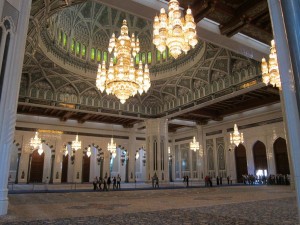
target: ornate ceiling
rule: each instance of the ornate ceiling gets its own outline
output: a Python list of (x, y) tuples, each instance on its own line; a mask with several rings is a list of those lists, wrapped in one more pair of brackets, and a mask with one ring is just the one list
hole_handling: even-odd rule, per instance
[[(120, 22), (125, 18), (129, 21), (130, 29), (141, 37), (141, 51), (151, 51), (155, 59), (155, 51), (151, 41), (152, 33), (152, 23), (134, 15), (91, 1), (68, 1), (72, 6), (67, 6), (65, 1), (59, 0), (48, 1), (34, 0), (32, 4), (31, 18), (28, 34), (20, 92), (18, 113), (51, 116), (59, 118), (63, 121), (69, 119), (75, 119), (79, 122), (91, 121), (115, 123), (128, 127), (147, 118), (167, 116), (171, 118), (187, 119), (202, 123), (212, 119), (219, 120), (224, 116), (244, 110), (279, 101), (278, 92), (272, 88), (266, 88), (261, 85), (260, 63), (233, 52), (206, 42), (200, 41), (199, 45), (187, 55), (175, 60), (170, 59), (159, 63), (154, 61), (151, 67), (151, 77), (152, 85), (148, 93), (131, 98), (123, 105), (113, 96), (100, 93), (95, 86), (95, 82), (97, 62), (91, 61), (88, 53), (86, 58), (79, 58), (71, 54), (68, 47), (64, 48), (58, 44), (53, 28), (62, 30), (66, 33), (87, 46), (87, 53), (94, 46), (106, 50), (110, 34), (119, 30)], [(233, 10), (245, 7), (246, 1), (221, 1), (213, 10), (219, 10), (219, 6), (225, 5)], [(211, 4), (219, 1), (196, 1), (191, 5), (196, 8), (196, 2), (206, 2)], [(218, 105), (208, 102), (220, 98)], [(225, 24), (230, 23), (234, 15), (227, 19)], [(210, 13), (211, 19), (218, 16)], [(240, 95), (234, 96), (241, 91)]]

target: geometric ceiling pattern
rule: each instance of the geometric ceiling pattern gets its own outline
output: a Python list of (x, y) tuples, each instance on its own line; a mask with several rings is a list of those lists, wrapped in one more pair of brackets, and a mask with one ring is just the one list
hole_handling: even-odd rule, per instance
[[(114, 122), (116, 117), (121, 117), (129, 119), (118, 123), (125, 125), (132, 124), (146, 118), (154, 118), (169, 115), (182, 109), (208, 102), (213, 99), (230, 95), (236, 91), (261, 84), (261, 78), (260, 63), (218, 46), (200, 40), (198, 45), (187, 55), (183, 56), (177, 60), (169, 60), (159, 63), (153, 63), (150, 68), (151, 87), (147, 93), (132, 97), (123, 105), (113, 96), (98, 91), (95, 85), (97, 62), (91, 61), (88, 56), (83, 60), (70, 54), (70, 48), (62, 48), (57, 42), (53, 27), (61, 29), (71, 37), (86, 45), (88, 54), (94, 46), (106, 50), (109, 38), (113, 32), (117, 33), (120, 28), (120, 24), (123, 19), (127, 19), (130, 30), (140, 37), (142, 51), (151, 51), (155, 62), (156, 53), (152, 43), (152, 23), (120, 10), (111, 8), (105, 5), (91, 1), (79, 4), (85, 1), (74, 1), (72, 6), (67, 7), (64, 1), (55, 0), (50, 2), (39, 0), (32, 2), (32, 8), (26, 47), (20, 91), (18, 113), (27, 113), (34, 110), (37, 115), (43, 114), (45, 107), (52, 107), (54, 116), (63, 119), (73, 118), (82, 122), (89, 120), (104, 122), (100, 115), (108, 114), (112, 116), (111, 122)], [(203, 122), (207, 119), (218, 119), (222, 117), (221, 108), (211, 116), (198, 119)], [(94, 76), (85, 75), (84, 71), (90, 71)], [(276, 97), (270, 102), (279, 101)], [(271, 94), (278, 96), (272, 89)], [(180, 117), (186, 119), (184, 115)], [(108, 118), (104, 119), (109, 122)]]

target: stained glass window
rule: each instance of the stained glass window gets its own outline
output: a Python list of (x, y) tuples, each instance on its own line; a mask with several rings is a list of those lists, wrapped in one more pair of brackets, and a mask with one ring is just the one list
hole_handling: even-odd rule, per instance
[(91, 55), (90, 58), (91, 56), (91, 60), (95, 60), (95, 49), (93, 47), (91, 50)]
[(101, 52), (98, 48), (97, 50), (97, 61), (100, 62), (101, 60)]
[(148, 54), (147, 63), (150, 64), (152, 63), (152, 52), (148, 52)]

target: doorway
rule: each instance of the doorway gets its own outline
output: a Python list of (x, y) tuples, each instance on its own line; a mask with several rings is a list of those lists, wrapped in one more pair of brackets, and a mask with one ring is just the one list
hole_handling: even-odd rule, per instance
[(69, 159), (68, 154), (67, 156), (63, 155), (62, 170), (61, 182), (63, 183), (67, 182), (68, 170), (68, 160), (69, 162), (68, 158)]
[(32, 154), (31, 158), (32, 157), (30, 169), (30, 182), (41, 183), (42, 183), (43, 179), (43, 175), (44, 161), (45, 154), (43, 152), (40, 156), (37, 150), (35, 150)]
[[(253, 153), (255, 169), (255, 174), (260, 170), (262, 171), (267, 171), (268, 169), (267, 159), (266, 152), (266, 148), (264, 144), (260, 141), (258, 141), (254, 144), (253, 149)], [(266, 175), (265, 172), (264, 173), (264, 175)]]
[(82, 182), (89, 182), (90, 170), (90, 157), (89, 157), (85, 154), (84, 153), (82, 164)]
[(237, 147), (235, 147), (235, 160), (236, 164), (237, 182), (239, 183), (243, 183), (243, 175), (244, 175), (248, 174), (247, 163), (246, 150), (244, 146), (245, 145), (239, 144), (239, 146)]
[(276, 168), (276, 173), (279, 174), (284, 174), (282, 175), (290, 174), (289, 162), (288, 157), (287, 151), (286, 140), (282, 138), (278, 138), (274, 143), (273, 146), (275, 158)]

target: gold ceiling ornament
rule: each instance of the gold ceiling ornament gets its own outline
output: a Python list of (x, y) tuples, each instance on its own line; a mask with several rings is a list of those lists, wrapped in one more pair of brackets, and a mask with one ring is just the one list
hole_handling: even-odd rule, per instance
[(199, 149), (199, 142), (196, 141), (196, 140), (194, 135), (193, 140), (194, 141), (190, 142), (190, 149), (194, 151), (200, 150)]
[(243, 133), (240, 133), (238, 130), (237, 124), (234, 124), (234, 132), (232, 133), (230, 133), (230, 143), (231, 145), (235, 144), (233, 145), (238, 146), (239, 144), (244, 142), (244, 140)]
[(81, 147), (81, 141), (78, 140), (78, 135), (77, 133), (76, 138), (73, 142), (72, 140), (72, 146), (71, 144), (72, 148), (73, 149), (76, 151), (80, 149)]
[(196, 27), (192, 13), (190, 8), (187, 9), (185, 17), (182, 17), (181, 11), (177, 0), (170, 0), (168, 4), (168, 15), (163, 7), (160, 11), (160, 15), (155, 17), (153, 26), (154, 30), (153, 35), (153, 43), (161, 53), (166, 50), (167, 46), (171, 55), (176, 59), (182, 52), (187, 53), (191, 47), (194, 48), (198, 42), (197, 38)]
[(271, 45), (269, 57), (269, 63), (267, 63), (265, 58), (262, 58), (261, 71), (262, 69), (262, 77), (263, 81), (266, 85), (270, 84), (274, 86), (279, 88), (280, 91), (281, 89), (281, 83), (279, 71), (278, 67), (277, 56), (276, 48), (274, 39), (271, 41)]
[(36, 149), (41, 145), (42, 141), (41, 143), (41, 138), (38, 137), (38, 132), (35, 132), (35, 136), (34, 137), (30, 139), (30, 146), (34, 148), (32, 149)]
[(144, 69), (141, 60), (136, 70), (133, 59), (140, 50), (139, 39), (135, 37), (133, 32), (131, 39), (128, 34), (128, 29), (126, 20), (123, 20), (123, 24), (121, 28), (121, 34), (117, 39), (113, 33), (110, 40), (108, 50), (111, 54), (114, 50), (114, 55), (116, 58), (116, 65), (112, 57), (110, 60), (108, 71), (104, 60), (101, 66), (99, 63), (96, 81), (96, 86), (102, 93), (105, 89), (107, 94), (113, 94), (119, 99), (122, 104), (131, 96), (136, 95), (138, 91), (141, 95), (143, 92), (147, 92), (151, 85), (148, 65), (146, 63)]

